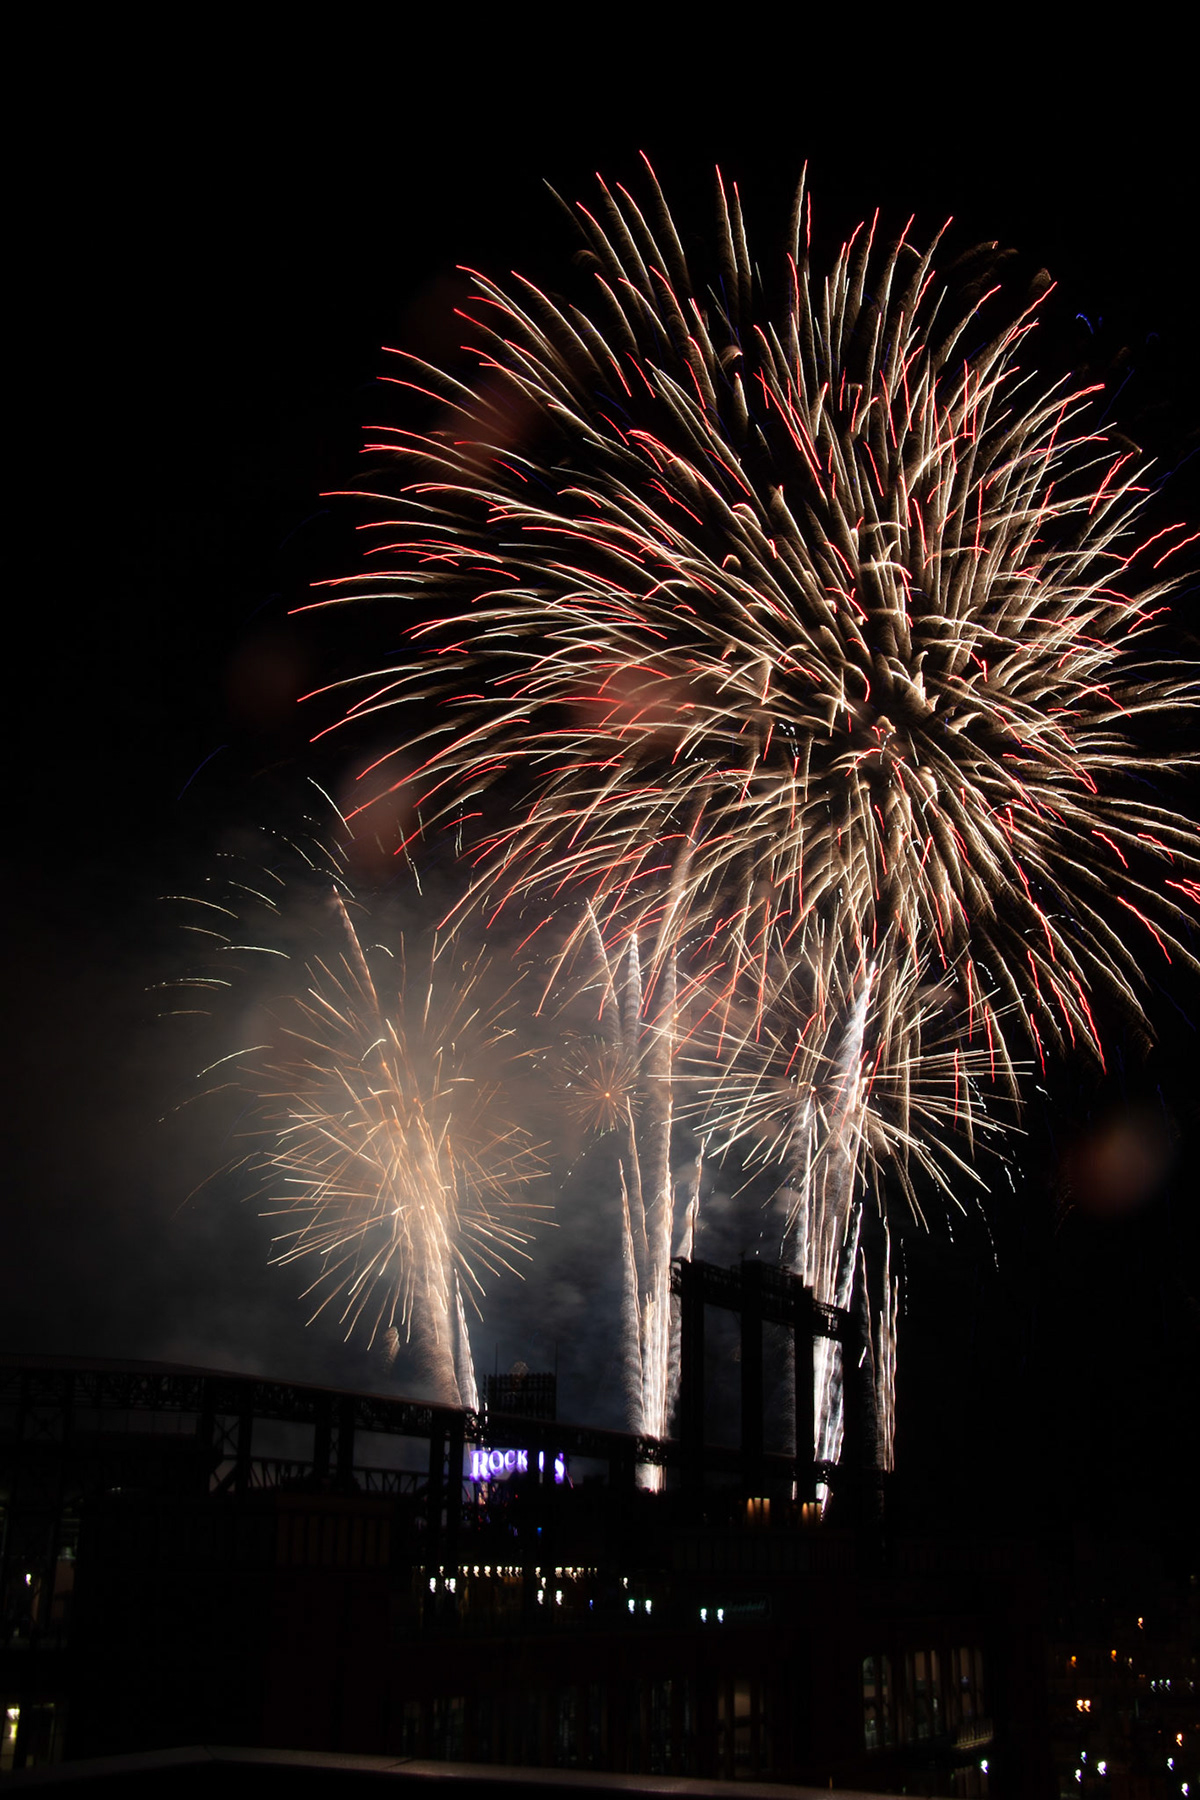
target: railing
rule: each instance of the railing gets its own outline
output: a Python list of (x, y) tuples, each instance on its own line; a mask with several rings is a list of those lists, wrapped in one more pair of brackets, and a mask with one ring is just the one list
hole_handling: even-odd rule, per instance
[[(275, 1490), (318, 1491), (331, 1484), (327, 1471), (320, 1471), (313, 1460), (273, 1457), (253, 1457), (249, 1460), (247, 1487), (257, 1490)], [(421, 1492), (428, 1479), (424, 1472), (381, 1467), (354, 1466), (353, 1479), (359, 1491), (366, 1494), (414, 1496)], [(229, 1483), (236, 1465), (228, 1464), (213, 1473), (211, 1487), (215, 1492)]]

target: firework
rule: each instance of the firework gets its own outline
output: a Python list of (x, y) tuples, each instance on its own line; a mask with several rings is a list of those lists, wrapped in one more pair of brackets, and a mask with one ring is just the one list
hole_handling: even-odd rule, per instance
[[(909, 992), (914, 970), (883, 988), (871, 963), (846, 980), (826, 936), (815, 932), (803, 938), (800, 953), (773, 945), (767, 958), (774, 986), (747, 999), (739, 1014), (723, 1003), (715, 1042), (696, 1032), (689, 1047), (696, 1070), (692, 1108), (724, 1156), (737, 1148), (747, 1169), (760, 1166), (780, 1172), (784, 1209), (783, 1258), (822, 1305), (847, 1311), (871, 1286), (860, 1238), (863, 1204), (871, 1194), (883, 1214), (889, 1185), (896, 1185), (918, 1216), (923, 1206), (914, 1177), (918, 1170), (954, 1205), (963, 1206), (955, 1188), (983, 1182), (964, 1155), (978, 1135), (998, 1128), (977, 1095), (989, 1072), (986, 1051), (962, 1046), (962, 1023), (949, 1013), (944, 983)], [(896, 1293), (884, 1216), (885, 1260), (875, 1321), (861, 1320), (875, 1376), (878, 1447), (882, 1467), (890, 1467), (893, 1447)], [(844, 1422), (841, 1344), (822, 1337), (814, 1345), (816, 1460), (828, 1468), (840, 1461)], [(914, 1046), (908, 1061), (885, 1065), (880, 1052), (890, 1035), (875, 1003), (881, 991), (905, 1019), (892, 1041)]]
[(424, 434), (383, 426), (370, 443), (397, 471), (370, 494), (386, 536), (372, 572), (337, 583), (317, 605), (384, 596), (413, 609), (412, 655), (373, 676), (347, 717), (363, 719), (403, 706), (404, 787), (422, 833), (455, 827), (472, 874), (455, 919), (547, 907), (572, 920), (565, 957), (594, 932), (616, 957), (637, 948), (647, 989), (667, 997), (702, 979), (713, 1016), (751, 1004), (760, 1031), (788, 985), (779, 970), (817, 961), (836, 1003), (823, 1017), (818, 1054), (840, 1079), (811, 1082), (785, 1125), (799, 1194), (792, 1265), (836, 1297), (855, 1279), (862, 1162), (873, 1123), (862, 1072), (892, 1096), (887, 1154), (902, 1168), (930, 1124), (930, 1106), (912, 1108), (948, 1019), (962, 1021), (954, 1117), (969, 1136), (979, 1072), (1017, 1101), (1022, 1061), (1076, 1048), (1103, 1059), (1096, 1003), (1140, 1017), (1148, 958), (1192, 960), (1180, 940), (1180, 913), (1199, 897), (1196, 831), (1130, 778), (1149, 758), (1140, 730), (1148, 714), (1195, 704), (1191, 679), (1153, 659), (1152, 622), (1173, 585), (1171, 559), (1188, 540), (1177, 526), (1144, 536), (1142, 459), (1087, 421), (1088, 391), (1032, 388), (1017, 366), (1036, 306), (997, 322), (987, 254), (970, 262), (971, 298), (957, 301), (907, 234), (879, 249), (874, 222), (852, 234), (823, 280), (811, 270), (808, 198), (801, 191), (774, 293), (753, 272), (737, 191), (720, 190), (716, 255), (707, 279), (694, 274), (652, 175), (651, 214), (601, 184), (599, 212), (578, 208), (593, 280), (580, 305), (561, 304), (516, 277), (508, 288), (476, 276), (477, 387), (404, 361), (397, 379), (445, 409)]
[(638, 1086), (641, 1059), (623, 1045), (594, 1037), (577, 1037), (570, 1042), (562, 1056), (559, 1090), (565, 1115), (590, 1135), (599, 1136), (631, 1127), (640, 1101)]
[[(598, 1034), (570, 1040), (563, 1061), (562, 1098), (566, 1112), (595, 1136), (615, 1134), (620, 1146), (617, 1169), (620, 1204), (621, 1301), (625, 1398), (630, 1429), (662, 1439), (668, 1432), (677, 1376), (674, 1363), (670, 1281), (671, 1257), (690, 1250), (699, 1205), (700, 1161), (693, 1160), (688, 1184), (677, 1181), (678, 1123), (675, 1090), (681, 1027), (676, 969), (670, 958), (655, 990), (646, 989), (636, 934), (614, 956), (606, 946), (594, 915), (587, 918), (588, 973), (573, 999), (594, 1002)], [(648, 1466), (641, 1473), (646, 1485), (658, 1487), (662, 1470)]]
[[(258, 945), (261, 955), (282, 957), (287, 979), (275, 982), (260, 1019), (262, 1040), (222, 1059), (221, 1070), (250, 1095), (253, 1148), (244, 1162), (260, 1175), (266, 1215), (277, 1220), (271, 1261), (313, 1270), (304, 1292), (318, 1314), (333, 1307), (347, 1336), (359, 1330), (394, 1357), (401, 1337), (414, 1341), (440, 1401), (478, 1405), (466, 1309), (477, 1311), (485, 1277), (526, 1258), (530, 1222), (541, 1209), (527, 1201), (525, 1187), (543, 1170), (527, 1133), (504, 1116), (498, 1102), (497, 1072), (513, 1059), (514, 1031), (503, 1006), (486, 998), (487, 960), (432, 956), (409, 968), (402, 936), (396, 954), (377, 946), (391, 978), (386, 989), (375, 974), (351, 917), (335, 859), (317, 873), (325, 930), (282, 951)], [(261, 879), (251, 891), (276, 914), (277, 938), (280, 909)], [(223, 955), (256, 948), (213, 933)]]

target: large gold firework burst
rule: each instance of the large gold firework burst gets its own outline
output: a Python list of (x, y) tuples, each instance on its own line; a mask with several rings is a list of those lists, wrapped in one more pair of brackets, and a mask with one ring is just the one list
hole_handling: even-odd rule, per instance
[[(397, 481), (374, 494), (388, 535), (376, 570), (337, 584), (330, 602), (367, 595), (417, 607), (413, 659), (376, 675), (352, 718), (423, 700), (443, 702), (415, 746), (405, 731), (405, 787), (425, 830), (474, 822), (469, 899), (490, 920), (508, 903), (585, 901), (611, 943), (638, 936), (652, 972), (685, 953), (716, 965), (729, 995), (779, 989), (765, 963), (772, 943), (793, 954), (816, 929), (842, 960), (844, 987), (868, 961), (877, 969), (874, 1057), (895, 1074), (920, 1062), (923, 1014), (897, 1001), (944, 981), (970, 1044), (1013, 1092), (1019, 1058), (1080, 1043), (1099, 1051), (1096, 994), (1140, 1013), (1146, 956), (1189, 959), (1177, 918), (1197, 897), (1197, 831), (1127, 779), (1146, 754), (1138, 728), (1147, 713), (1195, 704), (1191, 678), (1142, 654), (1183, 528), (1139, 537), (1144, 465), (1126, 446), (1087, 426), (1086, 392), (1031, 392), (1016, 364), (1034, 309), (992, 329), (986, 299), (956, 304), (933, 270), (935, 247), (875, 246), (875, 225), (855, 231), (823, 280), (809, 268), (806, 197), (798, 202), (775, 302), (753, 273), (736, 190), (720, 193), (716, 267), (708, 284), (694, 274), (652, 176), (652, 220), (622, 191), (602, 187), (599, 217), (580, 207), (594, 285), (578, 306), (478, 277), (474, 319), (481, 374), (476, 390), (420, 365), (407, 384), (444, 397), (444, 419), (424, 435), (387, 427), (372, 446), (393, 459)], [(503, 778), (524, 802), (497, 818), (485, 796)], [(447, 616), (429, 623), (435, 593)]]
[[(367, 573), (334, 583), (318, 604), (389, 601), (411, 620), (411, 650), (370, 679), (347, 719), (395, 724), (396, 750), (372, 766), (373, 780), (394, 768), (418, 838), (454, 827), (469, 878), (450, 920), (559, 919), (552, 985), (581, 952), (613, 971), (631, 954), (656, 1059), (652, 1181), (622, 1196), (633, 1415), (661, 1430), (669, 1412), (670, 1139), (681, 1036), (717, 1056), (707, 1129), (797, 1166), (780, 1172), (796, 1197), (791, 1265), (824, 1304), (846, 1307), (861, 1276), (861, 1177), (885, 1158), (913, 1195), (908, 1162), (935, 1167), (954, 1126), (971, 1142), (979, 1088), (995, 1083), (1019, 1101), (1023, 1065), (1075, 1047), (1100, 1057), (1104, 1010), (1143, 1019), (1148, 960), (1193, 962), (1180, 922), (1200, 898), (1197, 829), (1161, 800), (1148, 718), (1196, 705), (1192, 672), (1156, 660), (1153, 620), (1172, 591), (1185, 529), (1145, 525), (1145, 461), (1095, 422), (1088, 390), (1033, 385), (1018, 366), (1037, 308), (1000, 310), (989, 247), (946, 283), (927, 249), (859, 227), (823, 276), (813, 272), (803, 189), (772, 286), (751, 263), (737, 190), (720, 189), (714, 262), (693, 267), (651, 174), (649, 210), (601, 183), (599, 211), (578, 208), (591, 281), (577, 303), (478, 275), (470, 316), (479, 373), (466, 382), (409, 360), (397, 380), (443, 410), (425, 432), (384, 425), (369, 441), (384, 467), (369, 498), (383, 539)], [(826, 1346), (816, 1383), (818, 1456), (836, 1462), (841, 1443), (841, 1353)], [(879, 1336), (879, 1418), (891, 1418), (891, 1323)]]
[(415, 976), (406, 969), (401, 941), (398, 982), (390, 999), (382, 999), (344, 902), (335, 893), (330, 900), (346, 939), (340, 957), (306, 964), (307, 989), (275, 1003), (278, 1031), (268, 1055), (243, 1058), (243, 1074), (257, 1096), (259, 1119), (270, 1136), (266, 1167), (287, 1223), (276, 1238), (276, 1262), (316, 1259), (319, 1271), (308, 1291), (339, 1304), (347, 1331), (365, 1323), (371, 1336), (400, 1322), (407, 1328), (429, 1307), (434, 1288), (452, 1293), (452, 1274), (461, 1274), (469, 1291), (482, 1292), (480, 1274), (511, 1266), (530, 1236), (521, 1222), (537, 1210), (523, 1204), (525, 1186), (542, 1168), (526, 1133), (498, 1109), (495, 1071), (511, 1054), (512, 1029), (480, 993), (481, 956), (460, 970), (432, 967)]
[[(277, 1221), (271, 1261), (312, 1271), (305, 1291), (317, 1314), (333, 1308), (347, 1336), (362, 1330), (369, 1342), (413, 1339), (441, 1400), (476, 1404), (467, 1310), (477, 1311), (484, 1277), (527, 1261), (532, 1222), (547, 1209), (529, 1199), (529, 1184), (546, 1171), (528, 1132), (508, 1118), (499, 1090), (517, 1055), (508, 997), (491, 993), (485, 954), (407, 957), (404, 936), (372, 952), (387, 978), (378, 980), (347, 906), (339, 857), (316, 843), (319, 865), (308, 855), (308, 887), (289, 908), (286, 883), (272, 870), (225, 883), (220, 898), (201, 901), (204, 934), (219, 970), (198, 979), (227, 986), (239, 963), (262, 957), (271, 971), (248, 977), (256, 1041), (220, 1059), (220, 1075), (250, 1096), (251, 1108), (239, 1129), (253, 1146), (241, 1163), (257, 1173), (266, 1215)], [(252, 940), (230, 928), (250, 908), (265, 913)]]

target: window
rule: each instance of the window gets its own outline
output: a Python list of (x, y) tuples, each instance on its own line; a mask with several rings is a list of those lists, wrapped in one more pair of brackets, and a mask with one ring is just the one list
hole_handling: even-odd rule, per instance
[(894, 1742), (891, 1669), (890, 1658), (881, 1654), (864, 1658), (862, 1669), (864, 1746), (868, 1751), (888, 1747)]
[(717, 1726), (718, 1771), (727, 1778), (750, 1778), (766, 1772), (770, 1766), (770, 1744), (763, 1683), (747, 1678), (721, 1681), (718, 1690)]
[(980, 1648), (963, 1646), (952, 1649), (950, 1653), (950, 1680), (948, 1697), (948, 1723), (951, 1728), (969, 1726), (981, 1720), (986, 1712), (983, 1678), (983, 1658)]
[(670, 1678), (651, 1683), (649, 1691), (648, 1756), (643, 1766), (649, 1773), (668, 1774), (672, 1772), (672, 1706), (673, 1688)]
[(909, 1729), (906, 1735), (908, 1740), (924, 1741), (940, 1735), (943, 1730), (940, 1660), (937, 1650), (922, 1650), (908, 1653), (906, 1665), (908, 1697)]
[(554, 1753), (554, 1763), (561, 1767), (579, 1767), (578, 1690), (573, 1687), (559, 1689), (556, 1704)]

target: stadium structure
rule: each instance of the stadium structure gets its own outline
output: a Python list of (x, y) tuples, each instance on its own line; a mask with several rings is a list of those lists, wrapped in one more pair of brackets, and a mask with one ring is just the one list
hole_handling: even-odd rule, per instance
[[(820, 1313), (795, 1278), (754, 1263), (725, 1270), (694, 1262), (674, 1271), (682, 1324), (678, 1437), (665, 1443), (558, 1420), (553, 1377), (520, 1370), (487, 1382), (482, 1412), (182, 1367), (13, 1357), (0, 1358), (4, 1764), (10, 1768), (200, 1743), (370, 1753), (465, 1763), (802, 1783), (885, 1792), (1029, 1797), (1052, 1794), (1045, 1632), (1036, 1565), (1015, 1541), (918, 1539), (889, 1532), (853, 1379), (847, 1389), (847, 1454), (838, 1472), (764, 1448), (764, 1328), (792, 1341), (797, 1444), (810, 1444), (813, 1332), (843, 1336), (847, 1371), (856, 1369), (849, 1316)], [(705, 1332), (713, 1307), (737, 1316), (741, 1410), (739, 1442), (713, 1444), (706, 1433)], [(833, 1474), (833, 1502), (821, 1516), (816, 1483)], [(642, 1472), (654, 1465), (664, 1477), (651, 1492)]]

